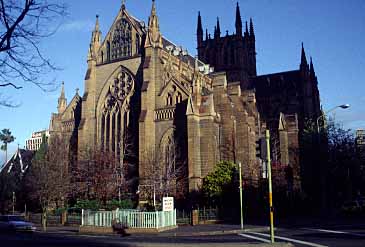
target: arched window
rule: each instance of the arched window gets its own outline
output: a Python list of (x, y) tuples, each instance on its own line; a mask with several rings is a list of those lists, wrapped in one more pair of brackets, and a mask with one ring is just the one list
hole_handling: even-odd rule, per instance
[(172, 192), (173, 192), (174, 188), (173, 184), (175, 183), (177, 178), (176, 169), (176, 159), (177, 161), (176, 148), (175, 137), (173, 128), (167, 130), (163, 136), (162, 136), (160, 144), (160, 148), (161, 162), (162, 164), (160, 174), (161, 172), (161, 178), (163, 178), (164, 179), (165, 193)]
[(230, 61), (233, 66), (236, 62), (235, 55), (235, 49), (232, 45), (231, 47), (230, 58), (231, 61)]
[(120, 155), (125, 147), (124, 140), (129, 123), (129, 114), (130, 110), (129, 103), (134, 91), (134, 79), (128, 72), (122, 71), (111, 81), (107, 95), (106, 94), (102, 108), (99, 108), (101, 112), (100, 118), (100, 142), (102, 150), (113, 152), (117, 157), (121, 157)]
[(172, 104), (172, 96), (169, 92), (166, 99), (166, 104), (167, 106), (171, 106)]
[(227, 65), (228, 63), (228, 49), (225, 47), (223, 50), (223, 54), (224, 62), (223, 60), (224, 65)]
[(182, 102), (182, 95), (179, 91), (176, 96), (176, 102), (177, 104)]
[(109, 62), (111, 58), (110, 55), (111, 51), (110, 53), (110, 43), (108, 40), (107, 43), (106, 47), (107, 53), (107, 62)]
[(135, 40), (136, 54), (136, 55), (140, 54), (140, 39), (139, 41), (140, 38), (138, 34), (136, 34)]
[(113, 32), (112, 45), (112, 59), (116, 59), (131, 56), (132, 40), (131, 38), (132, 28), (130, 24), (127, 20), (123, 19), (117, 23), (115, 28)]

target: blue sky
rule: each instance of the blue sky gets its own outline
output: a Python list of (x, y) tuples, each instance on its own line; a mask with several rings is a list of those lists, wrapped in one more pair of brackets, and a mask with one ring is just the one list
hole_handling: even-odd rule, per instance
[[(299, 67), (301, 42), (304, 44), (308, 58), (312, 56), (319, 83), (322, 105), (325, 110), (344, 103), (352, 104), (350, 109), (335, 111), (335, 119), (350, 129), (365, 128), (365, 83), (364, 79), (365, 61), (365, 1), (361, 0), (346, 1), (342, 0), (308, 0), (304, 1), (292, 0), (239, 0), (243, 22), (252, 17), (254, 22), (256, 41), (258, 75), (297, 69)], [(66, 97), (70, 100), (75, 93), (75, 88), (80, 88), (80, 95), (83, 93), (87, 51), (96, 14), (100, 15), (101, 33), (106, 34), (120, 8), (122, 0), (64, 0), (68, 5), (69, 14), (64, 20), (62, 25), (54, 36), (45, 40), (40, 44), (44, 54), (63, 69), (43, 76), (45, 80), (56, 80), (59, 85), (65, 80)], [(213, 33), (216, 17), (219, 16), (222, 34), (234, 32), (235, 10), (237, 0), (156, 0), (157, 12), (160, 19), (160, 29), (164, 36), (187, 49), (191, 54), (196, 55), (196, 30), (197, 14), (200, 10), (203, 20), (203, 28)], [(23, 85), (24, 89), (0, 88), (1, 97), (9, 97), (22, 105), (17, 108), (0, 107), (0, 129), (10, 128), (17, 140), (8, 147), (11, 154), (19, 144), (22, 148), (33, 131), (48, 128), (51, 113), (56, 111), (59, 90), (52, 92), (44, 92), (32, 85)], [(151, 7), (151, 0), (126, 0), (127, 11), (140, 20), (147, 22)], [(5, 157), (1, 151), (0, 162)]]

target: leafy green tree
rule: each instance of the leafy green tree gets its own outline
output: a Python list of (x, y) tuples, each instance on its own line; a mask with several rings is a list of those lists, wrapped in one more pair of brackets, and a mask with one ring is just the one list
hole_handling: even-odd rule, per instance
[(333, 206), (339, 206), (345, 200), (353, 200), (358, 194), (365, 193), (364, 187), (365, 177), (364, 165), (360, 157), (356, 151), (356, 143), (354, 134), (351, 129), (343, 129), (343, 127), (330, 119), (327, 129), (328, 133), (328, 173), (326, 174), (328, 178), (328, 182), (327, 184), (329, 196), (328, 198), (334, 200), (331, 202)]
[(8, 129), (3, 129), (0, 134), (0, 141), (4, 144), (2, 145), (1, 146), (1, 150), (5, 151), (5, 164), (7, 161), (7, 150), (8, 144), (14, 141), (15, 139), (14, 135), (13, 137), (10, 130)]
[(214, 171), (209, 174), (203, 179), (203, 183), (202, 190), (205, 196), (207, 196), (209, 200), (214, 204), (220, 204), (223, 202), (223, 198), (227, 195), (231, 194), (234, 190), (235, 174), (237, 174), (237, 165), (231, 162), (225, 161), (216, 164)]
[(331, 208), (340, 207), (345, 200), (352, 200), (358, 195), (365, 194), (365, 172), (364, 165), (356, 151), (356, 145), (354, 133), (351, 129), (344, 129), (342, 125), (338, 123), (332, 118), (328, 118), (318, 127), (316, 122), (309, 120), (306, 125), (302, 135), (302, 151), (301, 155), (304, 162), (302, 174), (303, 189), (306, 193), (308, 202), (308, 208), (317, 209), (321, 206), (325, 213)]

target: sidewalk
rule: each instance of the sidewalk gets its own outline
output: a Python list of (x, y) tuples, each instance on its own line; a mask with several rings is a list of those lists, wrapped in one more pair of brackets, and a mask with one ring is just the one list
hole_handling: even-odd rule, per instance
[[(206, 225), (198, 225), (194, 226), (186, 225), (182, 225), (175, 229), (159, 233), (138, 233), (129, 235), (128, 237), (122, 238), (124, 244), (129, 244), (136, 247), (160, 247), (169, 246), (188, 247), (198, 245), (202, 247), (210, 247), (221, 246), (222, 242), (213, 242), (209, 243), (198, 241), (199, 242), (190, 242), (189, 238), (195, 239), (194, 241), (198, 239), (211, 236), (215, 239), (219, 236), (224, 237), (223, 235), (235, 235), (241, 233), (252, 231), (259, 232), (267, 232), (269, 231), (268, 227), (251, 225), (245, 225), (243, 230), (240, 229), (240, 225), (218, 224), (208, 224)], [(62, 234), (70, 236), (97, 237), (113, 241), (116, 239), (120, 242), (120, 235), (116, 234), (79, 234), (79, 227), (71, 226), (54, 226), (47, 228), (47, 232), (43, 232), (42, 228), (38, 228), (38, 232), (54, 235)], [(281, 242), (273, 244), (253, 242), (231, 242), (229, 241), (223, 245), (229, 247), (243, 246), (250, 247), (293, 247), (294, 245), (289, 243)], [(182, 242), (175, 242), (175, 239), (183, 239), (188, 238), (186, 243)], [(160, 242), (161, 238), (165, 241)], [(169, 241), (165, 242), (167, 238)]]
[[(220, 224), (205, 224), (203, 225), (198, 225), (194, 226), (188, 225), (181, 225), (174, 229), (158, 233), (143, 233), (133, 234), (136, 235), (150, 234), (161, 236), (204, 236), (215, 235), (234, 234), (251, 231), (260, 232), (268, 232), (269, 228), (264, 226), (244, 225), (243, 231), (240, 229), (240, 225)], [(46, 233), (72, 233), (76, 234), (79, 233), (79, 226), (48, 226)], [(38, 225), (36, 230), (39, 232), (43, 232), (42, 226)]]
[(251, 231), (260, 232), (269, 231), (269, 228), (264, 226), (244, 225), (244, 229), (240, 229), (240, 225), (218, 224), (207, 224), (205, 225), (198, 225), (194, 226), (188, 225), (182, 225), (175, 229), (159, 233), (157, 234), (160, 236), (202, 236), (217, 235), (232, 234), (236, 234)]

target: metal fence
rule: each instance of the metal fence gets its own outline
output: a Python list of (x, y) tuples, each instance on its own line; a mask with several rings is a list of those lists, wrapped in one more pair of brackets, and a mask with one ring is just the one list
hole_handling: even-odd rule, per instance
[(190, 224), (191, 222), (191, 211), (189, 210), (178, 210), (176, 214), (176, 218), (177, 224), (185, 225), (186, 224)]
[(218, 208), (207, 208), (203, 207), (205, 208), (198, 208), (199, 216), (199, 222), (210, 221), (214, 221), (219, 220), (219, 213)]
[(69, 225), (77, 225), (77, 226), (81, 225), (81, 213), (71, 213), (67, 215), (67, 217), (66, 224)]
[[(47, 214), (47, 225), (52, 226), (56, 226), (61, 225), (61, 216), (59, 215)], [(28, 220), (33, 223), (38, 224), (42, 224), (42, 214), (40, 213), (36, 213), (38, 214), (28, 214)]]
[(123, 227), (132, 228), (143, 228), (156, 229), (173, 226), (176, 226), (176, 210), (170, 211), (166, 211), (144, 212), (133, 210), (126, 210), (104, 211), (98, 211), (82, 210), (81, 226), (85, 226), (108, 227), (112, 227), (116, 223), (120, 223)]

